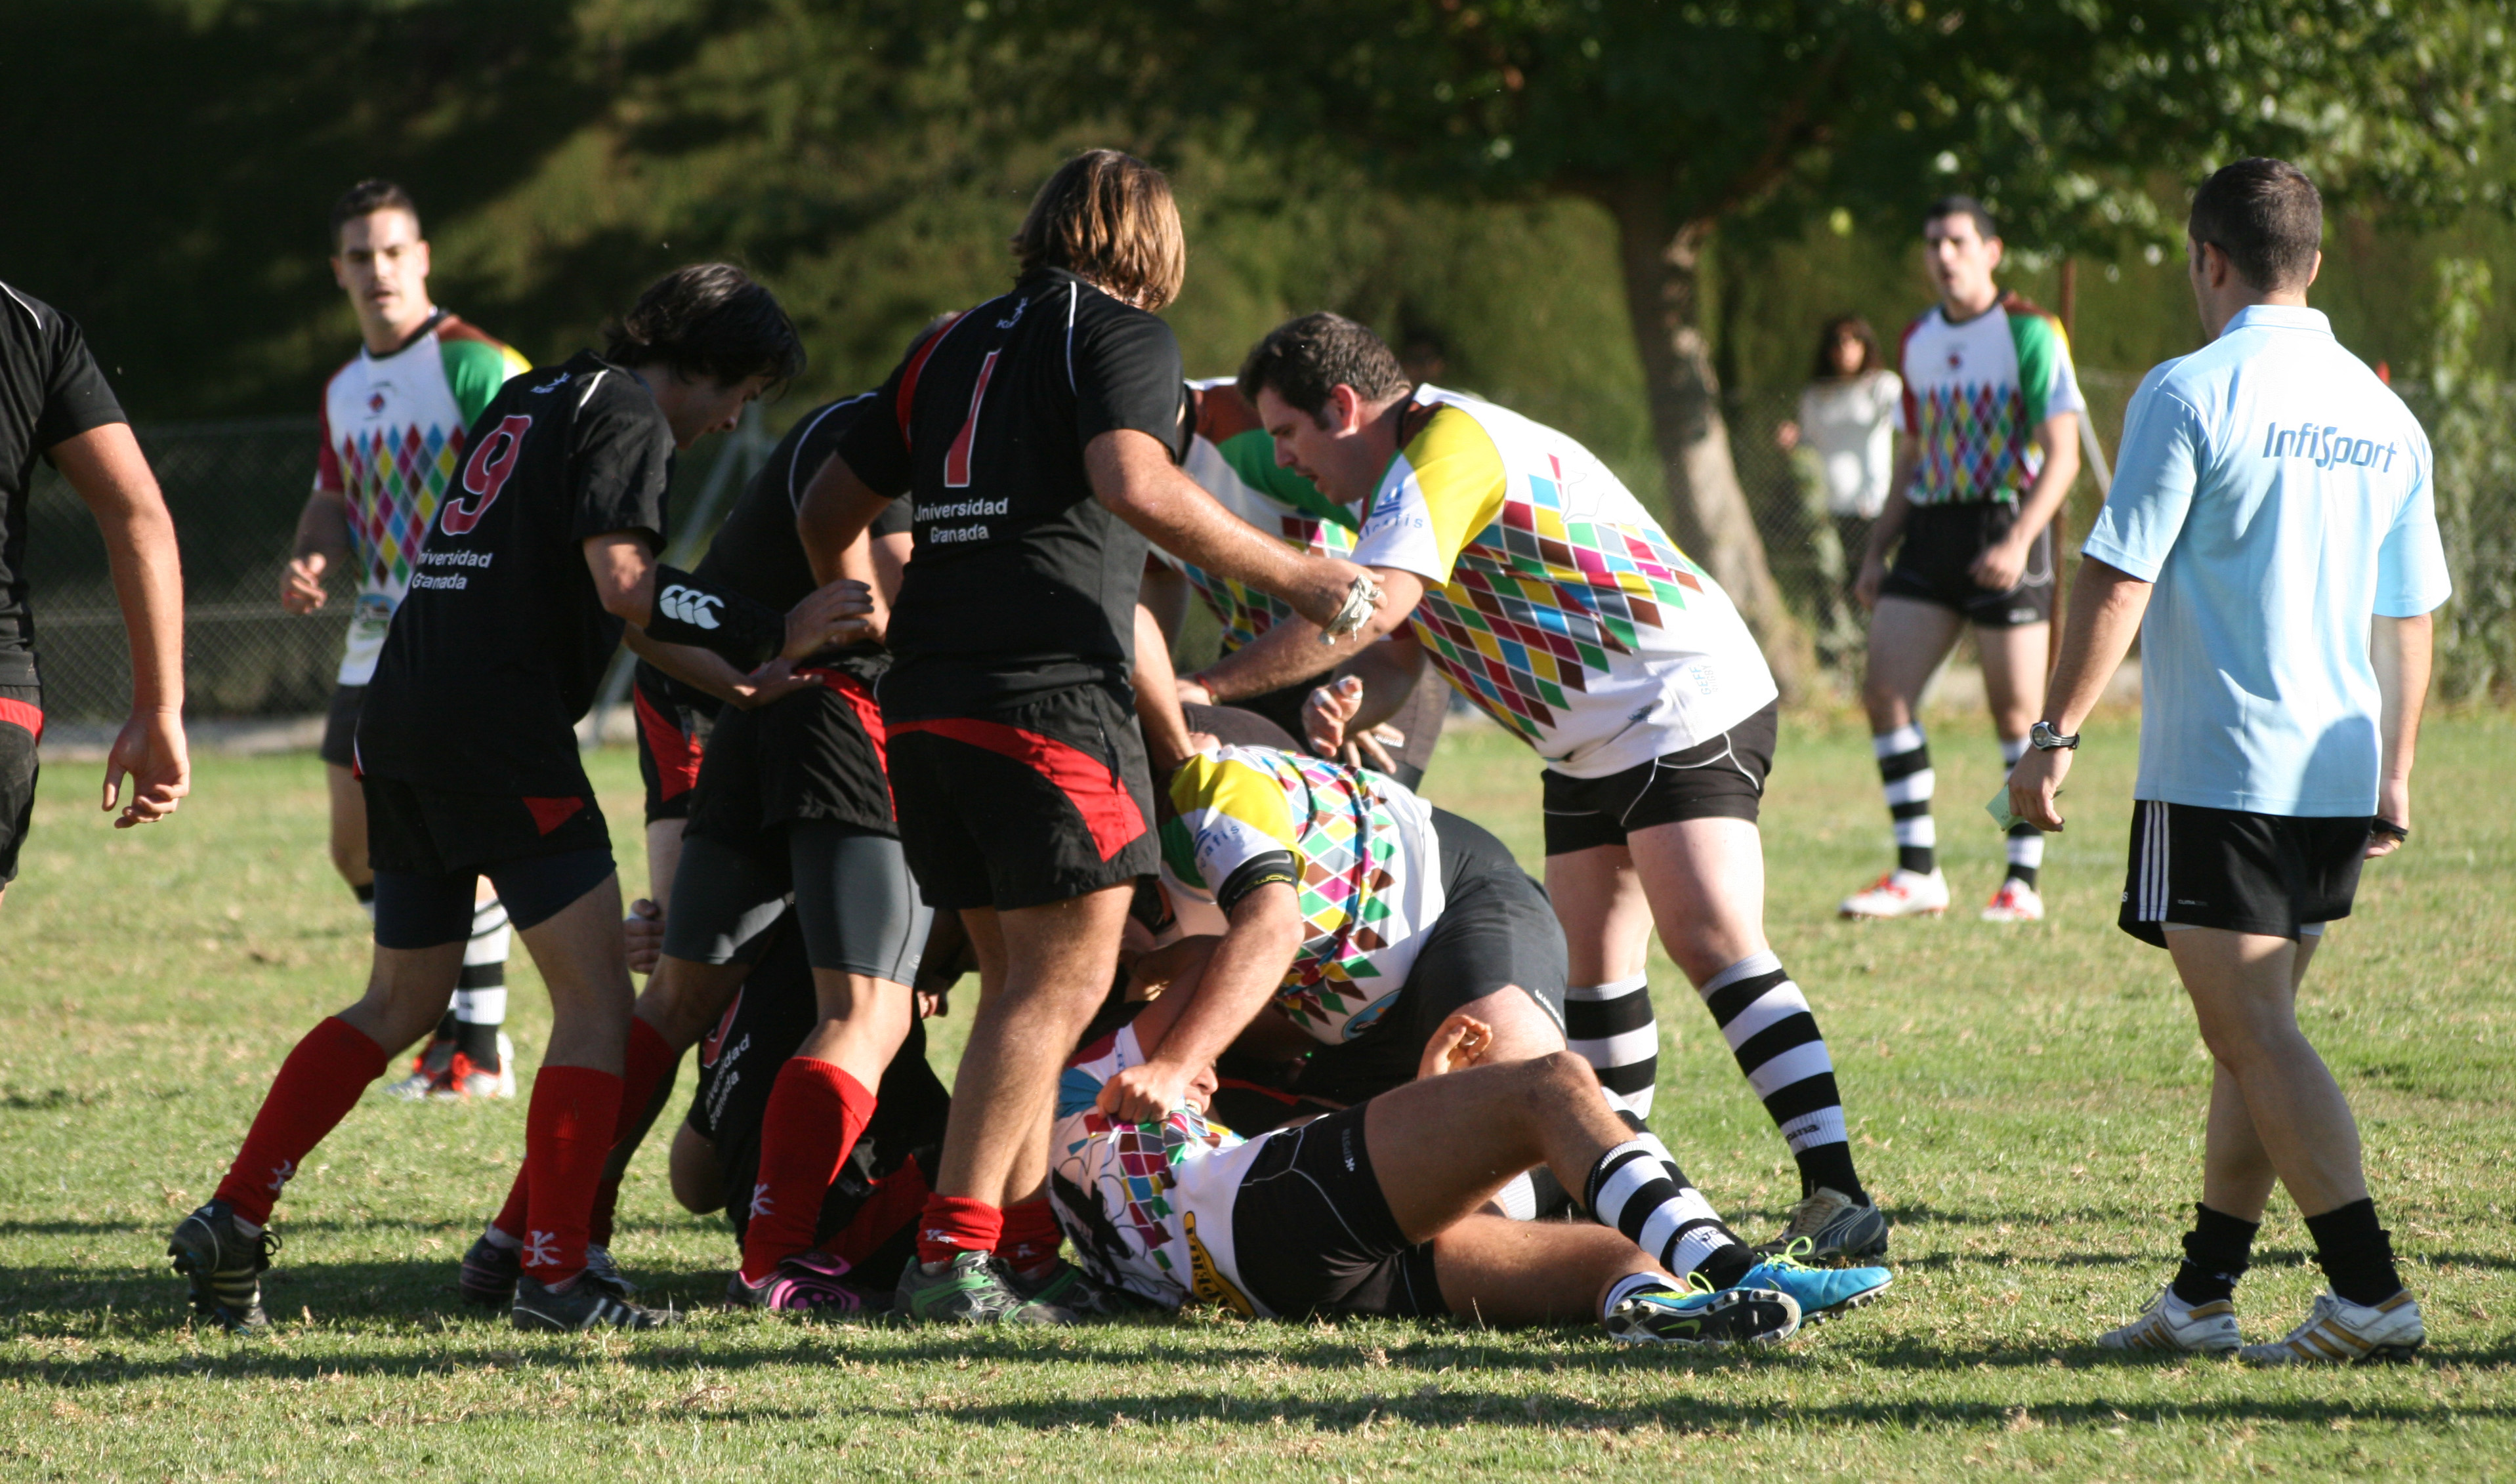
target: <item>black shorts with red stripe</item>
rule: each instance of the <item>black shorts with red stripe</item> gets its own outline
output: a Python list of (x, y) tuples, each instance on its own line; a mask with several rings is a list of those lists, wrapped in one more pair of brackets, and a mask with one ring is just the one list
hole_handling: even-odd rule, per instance
[(38, 745), (43, 727), (40, 688), (32, 685), (0, 685), (0, 887), (5, 887), (18, 875), (20, 850), (30, 826), (39, 768)]
[(695, 787), (682, 798), (690, 833), (747, 847), (784, 826), (799, 821), (830, 821), (887, 837), (897, 836), (885, 756), (887, 737), (880, 707), (864, 675), (856, 668), (835, 666), (798, 671), (816, 684), (756, 709), (726, 708), (710, 732)]
[(984, 907), (1008, 910), (1059, 902), (1149, 876), (1158, 868), (1148, 763), (1129, 693), (1117, 685), (1085, 684), (1064, 687), (972, 715), (915, 718), (888, 715), (890, 779), (901, 838), (924, 901), (941, 911)]
[(724, 703), (642, 661), (635, 667), (632, 696), (637, 727), (640, 767), (645, 786), (646, 822), (688, 818), (692, 792), (699, 776), (701, 761)]

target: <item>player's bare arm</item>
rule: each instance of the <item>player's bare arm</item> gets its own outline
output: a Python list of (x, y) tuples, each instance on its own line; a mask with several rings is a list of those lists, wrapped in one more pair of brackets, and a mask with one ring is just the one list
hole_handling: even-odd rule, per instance
[(323, 607), (328, 596), (322, 582), (326, 571), (347, 563), (352, 557), (346, 500), (339, 492), (319, 489), (311, 493), (298, 520), (290, 561), (283, 575), (279, 601), (286, 612), (301, 615), (312, 613)]
[(1901, 539), (1912, 509), (1907, 493), (1918, 468), (1919, 452), (1915, 440), (1900, 432), (1889, 495), (1868, 535), (1855, 586), (1855, 597), (1865, 609), (1874, 609), (1888, 569), (1887, 557)]
[[(2094, 709), (2138, 633), (2154, 587), (2095, 558), (2084, 558), (2074, 584), (2066, 628), (2042, 721), (2064, 736), (2074, 736)], [(2022, 819), (2051, 833), (2064, 828), (2055, 798), (2069, 770), (2074, 748), (2032, 748), (2020, 759), (2010, 777), (2011, 809)]]
[(1121, 1071), (1101, 1089), (1099, 1107), (1114, 1118), (1129, 1121), (1158, 1119), (1180, 1104), (1190, 1084), (1264, 1011), (1300, 948), (1304, 926), (1292, 886), (1279, 882), (1257, 886), (1237, 903), (1230, 915), (1230, 928), (1198, 974), (1177, 979), (1163, 997), (1184, 996), (1188, 1002), (1147, 1062)]
[(1307, 620), (1325, 628), (1345, 609), (1354, 583), (1365, 570), (1348, 561), (1300, 554), (1237, 518), (1172, 463), (1168, 450), (1150, 434), (1124, 428), (1097, 435), (1083, 450), (1087, 474), (1101, 503), (1167, 552), (1211, 572), (1251, 585), (1289, 603)]
[(2023, 579), (2035, 541), (2061, 508), (2080, 468), (2076, 413), (2056, 413), (2040, 424), (2035, 437), (2044, 453), (2044, 462), (2007, 536), (1983, 551), (1970, 569), (1970, 575), (1985, 591), (2005, 593), (2016, 589)]
[[(47, 455), (87, 505), (103, 535), (129, 639), (133, 680), (131, 712), (108, 753), (101, 808), (121, 810), (116, 829), (154, 822), (174, 812), (189, 790), (189, 755), (183, 724), (183, 587), (176, 530), (163, 497), (128, 425), (116, 422), (97, 427), (54, 446)], [(127, 775), (133, 785), (126, 803), (122, 783)]]
[(862, 482), (842, 455), (834, 455), (825, 462), (807, 488), (798, 508), (797, 529), (817, 581), (826, 582), (846, 574), (843, 565), (844, 552), (863, 534), (891, 500)]
[(2410, 783), (2418, 731), (2430, 677), (2433, 639), (2432, 614), (2402, 618), (2373, 616), (2370, 635), (2370, 657), (2381, 694), (2380, 732), (2381, 759), (2375, 825), (2366, 853), (2370, 859), (2391, 853), (2407, 843), (2411, 822)]
[[(1400, 628), (1413, 611), (1424, 591), (1422, 577), (1393, 568), (1376, 566), (1356, 569), (1366, 572), (1380, 585), (1381, 602), (1354, 633), (1333, 640), (1323, 640), (1321, 627), (1306, 618), (1281, 620), (1255, 639), (1194, 678), (1215, 704), (1229, 704), (1233, 699), (1262, 694), (1319, 675), (1354, 659)], [(1184, 693), (1186, 700), (1202, 699), (1194, 693)]]
[(1166, 639), (1156, 617), (1141, 602), (1134, 611), (1136, 668), (1133, 679), (1139, 721), (1145, 738), (1149, 760), (1157, 781), (1198, 749), (1182, 711)]

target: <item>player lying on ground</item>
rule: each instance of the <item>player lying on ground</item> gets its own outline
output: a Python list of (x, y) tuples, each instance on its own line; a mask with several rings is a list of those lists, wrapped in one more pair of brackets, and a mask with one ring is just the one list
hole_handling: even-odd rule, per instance
[[(727, 1303), (834, 1316), (888, 1308), (900, 1272), (914, 1251), (916, 1218), (927, 1196), (948, 1111), (948, 1096), (928, 1064), (922, 1015), (878, 1079), (869, 1118), (803, 1222), (803, 1246), (777, 1264), (768, 1284), (749, 1283), (738, 1271), (728, 1281)], [(806, 941), (791, 910), (768, 934), (769, 943), (720, 1020), (699, 1043), (698, 1069), (691, 1105), (671, 1143), (669, 1167), (673, 1197), (693, 1214), (722, 1211), (745, 1252), (761, 1216), (755, 1207), (784, 1072), (821, 1024)]]
[[(1214, 1071), (1199, 1066), (1178, 1104), (1154, 1120), (1114, 1119), (1101, 1110), (1104, 1087), (1161, 1053), (1174, 1026), (1196, 1010), (1197, 992), (1174, 989), (1072, 1057), (1062, 1083), (1051, 1149), (1051, 1196), (1080, 1260), (1102, 1280), (1165, 1307), (1216, 1302), (1249, 1316), (1455, 1314), (1490, 1324), (1564, 1323), (1595, 1316), (1621, 1340), (1696, 1343), (1776, 1340), (1880, 1295), (1892, 1279), (1885, 1268), (1823, 1269), (1754, 1254), (1730, 1230), (1655, 1139), (1632, 1133), (1599, 1094), (1591, 1067), (1573, 1052), (1461, 1069), (1486, 1028), (1454, 1015), (1427, 1051), (1419, 1080), (1340, 1112), (1245, 1140), (1203, 1117)], [(1601, 1223), (1519, 1222), (1484, 1213), (1506, 1182), (1544, 1163)]]
[(673, 455), (732, 424), (749, 400), (802, 370), (804, 352), (790, 321), (767, 291), (732, 267), (705, 264), (665, 276), (625, 316), (605, 357), (585, 350), (546, 376), (514, 378), (484, 411), (455, 497), (442, 506), (362, 707), (357, 745), (377, 884), (376, 961), (364, 998), (314, 1029), (287, 1057), (217, 1195), (175, 1229), (169, 1252), (204, 1317), (239, 1329), (262, 1324), (258, 1279), (275, 1243), (265, 1227), (284, 1184), (399, 1050), (436, 1027), (458, 981), (478, 876), (489, 876), (553, 996), (554, 1027), (531, 1095), (524, 1149), (528, 1201), (511, 1318), (518, 1328), (646, 1327), (657, 1321), (588, 1270), (588, 1215), (620, 1114), (632, 998), (608, 830), (584, 772), (574, 730), (620, 642), (673, 669), (701, 647), (743, 668), (812, 654), (858, 627), (871, 603), (860, 583), (835, 582), (782, 615), (658, 563)]
[[(1830, 1056), (1808, 1002), (1762, 932), (1764, 864), (1756, 822), (1779, 726), (1776, 685), (1752, 638), (1718, 584), (1680, 552), (1610, 471), (1576, 441), (1486, 401), (1411, 384), (1388, 348), (1363, 325), (1316, 313), (1281, 325), (1252, 351), (1239, 376), (1284, 464), (1364, 517), (1352, 556), (1379, 579), (1385, 599), (1353, 638), (1322, 645), (1309, 624), (1289, 618), (1179, 688), (1186, 702), (1262, 693), (1338, 663), (1408, 650), (1369, 644), (1405, 625), (1417, 655), (1544, 758), (1546, 885), (1570, 950), (1568, 1038), (1634, 1113), (1647, 1117), (1656, 1070), (1657, 1029), (1644, 969), (1652, 928), (1695, 987), (1798, 1164), (1803, 1197), (1770, 1251), (1808, 1237), (1821, 1260), (1883, 1255), (1889, 1227), (1856, 1173)], [(1385, 718), (1404, 684), (1357, 674), (1314, 696), (1308, 739), (1323, 752)]]

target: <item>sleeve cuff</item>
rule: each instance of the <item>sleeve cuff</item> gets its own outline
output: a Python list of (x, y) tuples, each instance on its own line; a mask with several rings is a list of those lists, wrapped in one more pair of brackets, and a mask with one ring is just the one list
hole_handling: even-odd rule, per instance
[(2139, 581), (2155, 583), (2162, 562), (2154, 562), (2126, 552), (2093, 532), (2082, 544), (2081, 555), (2101, 561)]

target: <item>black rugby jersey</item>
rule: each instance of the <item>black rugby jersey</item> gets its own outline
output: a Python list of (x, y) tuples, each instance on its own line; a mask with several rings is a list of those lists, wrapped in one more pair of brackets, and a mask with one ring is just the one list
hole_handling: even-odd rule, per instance
[(29, 496), (37, 459), (55, 446), (98, 427), (127, 421), (117, 399), (95, 363), (75, 323), (51, 307), (0, 282), (0, 685), (29, 685), (37, 680), (33, 651), (34, 626), (25, 572)]
[(474, 424), (464, 464), (428, 533), (362, 706), (356, 756), (366, 773), (450, 791), (531, 797), (582, 797), (589, 793), (572, 727), (588, 711), (625, 625), (603, 608), (581, 546), (590, 537), (630, 530), (661, 549), (675, 439), (667, 419), (638, 376), (582, 350), (558, 370), (512, 378)]
[(1121, 428), (1149, 433), (1179, 459), (1188, 447), (1188, 402), (1180, 351), (1168, 325), (1059, 268), (1026, 274), (1011, 292), (965, 312), (913, 350), (839, 444), (852, 470), (879, 493), (913, 495), (915, 549), (887, 633), (896, 663), (882, 685), (886, 714), (908, 719), (962, 714), (1077, 683), (1121, 682), (1132, 664), (1133, 613), (1148, 542), (1093, 497), (1082, 454), (1093, 437)]
[[(796, 526), (804, 492), (849, 430), (873, 402), (877, 393), (867, 392), (819, 406), (805, 414), (778, 443), (724, 518), (694, 575), (707, 582), (731, 589), (783, 613), (818, 588)], [(880, 671), (886, 651), (879, 644), (861, 642), (825, 650), (812, 657), (813, 665), (836, 664), (869, 680)], [(907, 504), (895, 501), (869, 528), (874, 536), (901, 534), (911, 529)]]

